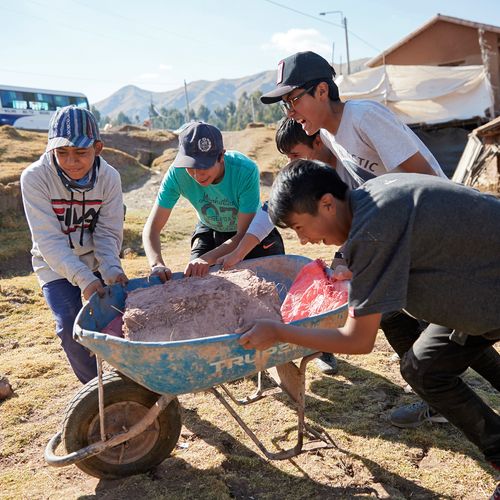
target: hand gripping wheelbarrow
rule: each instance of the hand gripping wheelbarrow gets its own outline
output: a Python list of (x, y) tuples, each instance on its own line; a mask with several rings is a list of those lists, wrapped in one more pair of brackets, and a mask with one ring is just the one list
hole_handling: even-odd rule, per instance
[[(264, 351), (244, 350), (238, 342), (238, 333), (182, 341), (160, 342), (136, 342), (100, 333), (124, 308), (127, 291), (161, 283), (153, 279), (142, 278), (131, 280), (125, 289), (119, 285), (110, 286), (102, 299), (95, 293), (80, 312), (75, 322), (74, 337), (96, 355), (98, 364), (98, 377), (87, 384), (76, 394), (68, 406), (61, 431), (52, 437), (45, 450), (45, 459), (52, 466), (64, 466), (74, 464), (87, 473), (100, 478), (113, 478), (145, 472), (157, 465), (170, 455), (178, 440), (181, 428), (180, 408), (176, 395), (208, 390), (219, 400), (268, 459), (287, 459), (314, 448), (335, 446), (325, 431), (312, 428), (304, 422), (305, 372), (307, 363), (319, 355), (312, 350), (291, 344), (280, 343)], [(239, 416), (226, 397), (236, 405), (250, 404), (276, 391), (277, 388), (262, 390), (262, 370), (267, 371), (277, 384), (296, 404), (298, 417), (298, 436), (294, 448), (270, 452)], [(311, 260), (304, 257), (287, 255), (266, 257), (243, 262), (240, 266), (250, 269), (266, 280), (275, 282), (282, 301), (300, 269)], [(299, 320), (295, 324), (312, 327), (331, 328), (343, 325), (347, 316), (347, 305), (327, 313)], [(224, 384), (258, 373), (257, 391), (243, 400), (236, 399)], [(102, 359), (118, 370), (102, 376)], [(62, 440), (68, 455), (56, 456), (56, 450)], [(173, 279), (180, 279), (183, 273), (174, 273)], [(301, 359), (299, 366), (291, 361)], [(310, 440), (304, 442), (305, 431)]]

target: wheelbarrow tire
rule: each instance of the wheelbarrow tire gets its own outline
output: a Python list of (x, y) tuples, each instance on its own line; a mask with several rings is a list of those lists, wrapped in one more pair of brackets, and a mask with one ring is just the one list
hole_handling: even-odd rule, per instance
[[(88, 474), (103, 479), (111, 479), (143, 473), (158, 465), (169, 456), (178, 441), (182, 425), (179, 401), (175, 398), (158, 416), (151, 426), (142, 433), (129, 441), (89, 458), (76, 463), (77, 467)], [(103, 375), (104, 397), (105, 429), (108, 436), (123, 431), (124, 426), (127, 430), (143, 417), (160, 397), (121, 374), (112, 371)], [(68, 453), (77, 451), (100, 439), (99, 411), (98, 406), (98, 382), (97, 378), (85, 385), (74, 397), (67, 408), (63, 426), (63, 442)]]

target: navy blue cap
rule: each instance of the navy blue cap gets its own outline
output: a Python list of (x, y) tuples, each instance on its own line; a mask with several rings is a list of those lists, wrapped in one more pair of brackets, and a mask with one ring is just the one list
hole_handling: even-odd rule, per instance
[(177, 168), (209, 169), (213, 166), (224, 149), (222, 135), (220, 131), (217, 127), (201, 122), (193, 122), (184, 129), (179, 136), (179, 150), (173, 164)]

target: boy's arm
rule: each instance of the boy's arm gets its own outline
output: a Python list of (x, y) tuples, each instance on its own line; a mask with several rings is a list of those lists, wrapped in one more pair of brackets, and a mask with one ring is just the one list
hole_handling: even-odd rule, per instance
[(214, 249), (208, 252), (201, 257), (190, 262), (187, 266), (184, 272), (185, 276), (203, 276), (207, 274), (210, 266), (216, 264), (218, 258), (234, 250), (238, 245), (244, 236), (255, 214), (256, 213), (246, 213), (238, 212), (237, 232), (232, 238), (226, 241)]
[(172, 209), (165, 208), (155, 203), (150, 213), (142, 233), (143, 244), (147, 258), (153, 274), (158, 274), (163, 281), (171, 278), (171, 271), (166, 267), (161, 254), (161, 248), (160, 235), (161, 231), (168, 222)]
[(89, 284), (97, 279), (91, 270), (87, 267), (72, 250), (69, 245), (68, 236), (62, 232), (61, 227), (52, 207), (50, 193), (43, 182), (31, 172), (25, 171), (21, 177), (21, 185), (24, 208), (33, 240), (43, 259), (51, 269), (74, 285), (79, 287), (83, 292)]
[(93, 236), (94, 248), (94, 253), (99, 265), (99, 269), (105, 282), (109, 284), (116, 282), (126, 282), (126, 277), (124, 274), (119, 257), (123, 240), (124, 211), (122, 189), (120, 175), (116, 170), (110, 168), (106, 170), (108, 185), (105, 185), (103, 191), (103, 199)]
[(372, 352), (381, 319), (381, 314), (377, 313), (354, 318), (350, 316), (343, 327), (336, 329), (319, 329), (294, 326), (266, 320), (260, 320), (240, 337), (239, 342), (245, 349), (253, 349), (264, 350), (279, 342), (297, 344), (317, 351), (350, 354), (366, 354)]
[(408, 173), (419, 173), (438, 176), (438, 175), (419, 151), (412, 156), (398, 165), (397, 170)]
[(247, 231), (236, 248), (236, 249), (223, 255), (217, 259), (217, 264), (220, 264), (223, 270), (227, 270), (232, 268), (244, 259), (260, 242), (258, 238), (249, 232)]
[(236, 248), (232, 251), (218, 258), (217, 263), (222, 265), (222, 269), (229, 269), (231, 268), (240, 262), (263, 240), (269, 235), (274, 228), (267, 211), (267, 201), (257, 212), (251, 222), (245, 234)]

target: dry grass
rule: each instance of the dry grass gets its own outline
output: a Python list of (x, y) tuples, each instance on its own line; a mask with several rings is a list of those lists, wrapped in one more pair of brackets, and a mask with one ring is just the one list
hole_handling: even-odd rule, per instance
[(7, 184), (7, 183), (19, 180), (22, 170), (28, 165), (39, 158), (45, 149), (47, 138), (46, 133), (24, 131), (8, 126), (2, 126), (0, 129), (0, 183)]
[[(0, 404), (0, 498), (155, 498), (307, 498), (365, 498), (373, 496), (391, 498), (485, 498), (494, 486), (492, 472), (482, 460), (478, 451), (450, 425), (427, 425), (421, 429), (404, 431), (393, 428), (387, 422), (388, 413), (394, 406), (414, 399), (403, 392), (397, 364), (390, 361), (391, 350), (381, 335), (372, 354), (365, 356), (339, 356), (340, 374), (334, 377), (322, 376), (311, 364), (307, 379), (307, 414), (310, 424), (325, 427), (340, 448), (302, 455), (292, 461), (270, 462), (264, 460), (246, 435), (209, 393), (181, 395), (184, 426), (178, 447), (172, 457), (150, 473), (118, 481), (99, 481), (84, 474), (75, 467), (57, 469), (44, 465), (43, 449), (50, 436), (59, 429), (64, 408), (79, 386), (69, 369), (53, 332), (53, 323), (33, 275), (3, 280), (0, 293), (0, 366), (15, 388), (15, 396)], [(286, 398), (278, 396), (238, 410), (268, 447), (292, 445), (295, 414)], [(180, 206), (164, 239), (164, 254), (173, 270), (182, 270), (188, 256), (192, 216), (186, 207)], [(289, 232), (284, 232), (287, 252), (329, 258), (332, 249), (323, 246), (301, 247)], [(500, 400), (497, 394), (479, 378), (469, 375), (468, 379), (482, 395), (498, 407)], [(147, 264), (144, 257), (123, 260), (129, 277), (145, 275)], [(145, 218), (145, 213), (133, 212), (128, 219), (127, 230), (135, 234)], [(255, 386), (252, 380), (245, 380), (230, 385), (240, 395), (249, 394)]]
[[(392, 351), (380, 333), (374, 352), (365, 356), (339, 356), (339, 374), (333, 377), (322, 376), (312, 363), (307, 372), (307, 417), (310, 424), (325, 427), (340, 448), (304, 454), (292, 461), (270, 462), (264, 459), (247, 436), (209, 393), (187, 394), (180, 397), (184, 425), (179, 443), (172, 456), (150, 473), (115, 481), (101, 481), (87, 476), (74, 466), (58, 469), (47, 466), (43, 458), (43, 450), (49, 438), (60, 429), (64, 408), (80, 386), (69, 368), (54, 332), (53, 321), (34, 276), (29, 274), (1, 280), (0, 287), (0, 371), (9, 377), (16, 395), (0, 404), (0, 499), (132, 498), (165, 499), (207, 498), (212, 499), (339, 498), (486, 499), (495, 486), (493, 472), (463, 435), (450, 425), (427, 425), (415, 430), (398, 430), (387, 423), (388, 413), (396, 406), (416, 399), (404, 393), (398, 365), (390, 360)], [(296, 414), (285, 397), (279, 396), (239, 409), (239, 413), (269, 448), (291, 446)], [(189, 256), (189, 241), (195, 218), (192, 209), (181, 203), (176, 209), (162, 237), (165, 258), (174, 271), (183, 270)], [(126, 221), (126, 245), (138, 249), (147, 210), (130, 209)], [(329, 259), (333, 249), (322, 246), (300, 246), (291, 232), (284, 231), (287, 252)], [(487, 383), (472, 373), (467, 373), (466, 379), (493, 407), (500, 408), (500, 397)], [(143, 276), (148, 268), (145, 256), (125, 258), (124, 266), (129, 277)], [(229, 385), (241, 397), (254, 389), (253, 380), (244, 380)]]

